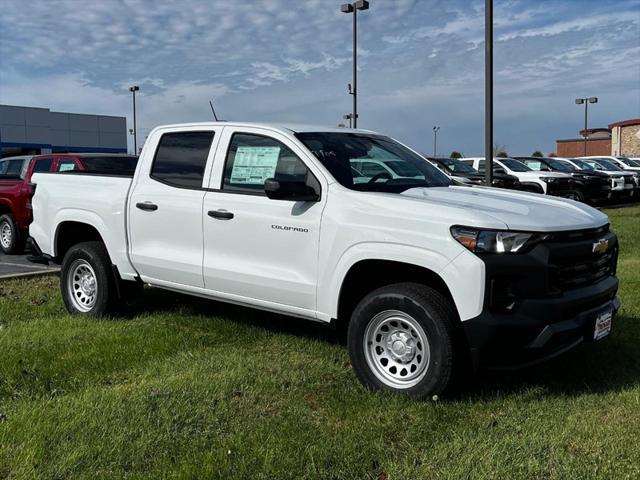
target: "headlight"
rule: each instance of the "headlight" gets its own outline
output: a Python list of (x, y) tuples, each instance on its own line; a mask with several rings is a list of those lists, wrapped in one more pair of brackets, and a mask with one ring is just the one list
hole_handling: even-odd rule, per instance
[(554, 177), (540, 177), (542, 181), (549, 183), (552, 183), (556, 181), (556, 178)]
[(521, 253), (528, 250), (541, 241), (547, 238), (550, 235), (544, 234), (521, 232), (482, 230), (469, 227), (455, 226), (450, 229), (453, 238), (474, 253)]

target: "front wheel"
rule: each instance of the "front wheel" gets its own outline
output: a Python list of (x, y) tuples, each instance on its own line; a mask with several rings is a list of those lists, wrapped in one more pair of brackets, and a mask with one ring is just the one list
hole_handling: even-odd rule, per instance
[(451, 384), (453, 379), (455, 348), (455, 335), (454, 324), (457, 318), (453, 306), (440, 292), (425, 285), (404, 283), (383, 287), (367, 295), (354, 310), (349, 326), (348, 345), (352, 364), (357, 376), (366, 387), (375, 390), (384, 389), (407, 394), (417, 399), (422, 399), (444, 392)]
[(62, 263), (60, 282), (62, 296), (67, 310), (72, 314), (83, 314), (98, 317), (111, 313), (117, 302), (116, 280), (111, 268), (111, 262), (104, 244), (100, 242), (85, 242), (73, 246), (66, 254)]

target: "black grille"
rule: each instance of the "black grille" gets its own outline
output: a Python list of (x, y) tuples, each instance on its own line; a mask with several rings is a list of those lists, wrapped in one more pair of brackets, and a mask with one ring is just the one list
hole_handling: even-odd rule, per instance
[(554, 242), (559, 242), (563, 243), (570, 242), (577, 242), (591, 240), (597, 241), (604, 236), (609, 233), (610, 229), (608, 224), (601, 227), (593, 229), (562, 232), (555, 233), (547, 240)]
[(635, 185), (635, 183), (632, 176), (625, 176), (624, 179), (624, 183), (628, 185)]
[(552, 276), (551, 286), (562, 291), (588, 285), (593, 284), (613, 274), (617, 255), (617, 247), (602, 254), (592, 254), (587, 258), (578, 259), (574, 258), (570, 258), (564, 261), (560, 260), (555, 260)]
[(555, 291), (563, 291), (593, 284), (616, 273), (616, 268), (618, 249), (617, 236), (609, 228), (609, 224), (595, 229), (561, 232), (553, 234), (546, 240), (549, 250), (549, 277), (550, 287)]

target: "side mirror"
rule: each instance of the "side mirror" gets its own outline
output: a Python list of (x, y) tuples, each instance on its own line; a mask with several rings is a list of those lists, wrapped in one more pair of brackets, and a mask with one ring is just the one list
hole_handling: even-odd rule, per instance
[(314, 188), (301, 181), (280, 181), (273, 178), (265, 180), (264, 189), (267, 197), (274, 200), (285, 200), (309, 202), (316, 202), (321, 198)]

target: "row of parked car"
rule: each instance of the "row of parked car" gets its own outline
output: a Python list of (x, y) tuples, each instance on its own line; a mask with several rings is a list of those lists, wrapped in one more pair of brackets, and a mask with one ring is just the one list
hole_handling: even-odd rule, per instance
[(31, 202), (36, 187), (31, 181), (32, 175), (39, 172), (56, 172), (75, 171), (105, 174), (112, 172), (129, 172), (132, 176), (139, 157), (123, 154), (67, 153), (31, 156), (24, 156), (8, 157), (0, 160), (0, 250), (7, 254), (21, 253), (24, 249), (25, 243), (28, 236), (28, 226), (33, 220)]
[[(495, 158), (493, 166), (493, 186), (498, 187), (569, 198), (593, 205), (601, 205), (612, 202), (638, 201), (640, 197), (640, 160), (623, 157), (585, 157), (575, 158), (521, 157)], [(477, 157), (457, 159), (427, 157), (429, 161), (454, 180), (463, 184), (479, 185), (484, 183), (485, 157)]]

